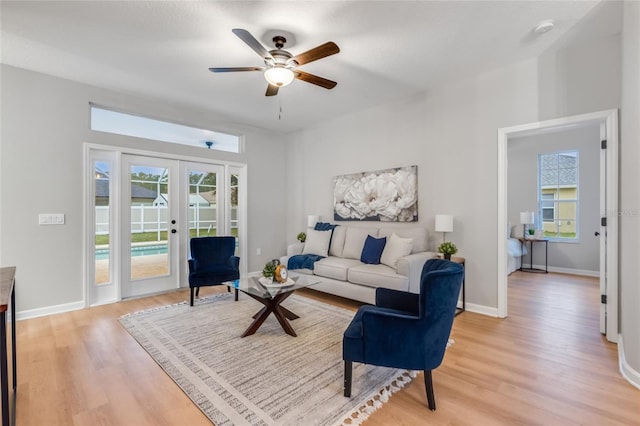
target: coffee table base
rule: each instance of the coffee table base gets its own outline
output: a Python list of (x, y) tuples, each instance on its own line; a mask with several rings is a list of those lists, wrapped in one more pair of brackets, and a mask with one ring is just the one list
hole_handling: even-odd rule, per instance
[(254, 321), (240, 337), (245, 337), (254, 334), (259, 328), (272, 312), (285, 332), (294, 337), (298, 337), (288, 320), (293, 320), (299, 318), (299, 316), (282, 306), (281, 303), (293, 293), (293, 291), (289, 291), (278, 294), (272, 298), (263, 298), (250, 293), (244, 293), (251, 297), (264, 305), (264, 307), (253, 316)]

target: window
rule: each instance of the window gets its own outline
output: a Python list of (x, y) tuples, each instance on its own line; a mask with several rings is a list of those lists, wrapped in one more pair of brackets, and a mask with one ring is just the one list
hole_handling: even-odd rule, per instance
[(95, 262), (94, 266), (95, 270), (94, 279), (96, 285), (107, 284), (111, 283), (110, 234), (111, 211), (110, 188), (110, 177), (112, 166), (110, 161), (102, 159), (93, 159), (94, 181), (94, 212), (95, 250)]
[(578, 238), (578, 151), (573, 151), (539, 154), (539, 180), (538, 197), (539, 215), (542, 219), (542, 225), (545, 237), (558, 240), (574, 240)]
[(553, 222), (555, 219), (555, 203), (552, 202), (555, 198), (555, 194), (543, 193), (541, 195), (542, 204), (541, 208), (542, 212), (541, 216), (544, 222)]
[(222, 151), (240, 153), (240, 136), (221, 133), (153, 119), (104, 109), (91, 104), (91, 130), (149, 139)]

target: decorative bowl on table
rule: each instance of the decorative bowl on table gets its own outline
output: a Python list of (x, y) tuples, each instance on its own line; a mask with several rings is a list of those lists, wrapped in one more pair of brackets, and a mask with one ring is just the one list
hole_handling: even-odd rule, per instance
[(285, 281), (281, 283), (276, 281), (274, 281), (264, 277), (260, 277), (258, 280), (261, 284), (268, 288), (280, 288), (290, 286), (294, 284), (295, 282), (293, 279), (289, 278)]

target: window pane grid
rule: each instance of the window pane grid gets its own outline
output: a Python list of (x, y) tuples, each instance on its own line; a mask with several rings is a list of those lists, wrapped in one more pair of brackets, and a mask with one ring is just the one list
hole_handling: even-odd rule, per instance
[(538, 202), (539, 209), (540, 225), (544, 232), (545, 237), (563, 239), (577, 239), (578, 195), (578, 151), (539, 154), (539, 173)]

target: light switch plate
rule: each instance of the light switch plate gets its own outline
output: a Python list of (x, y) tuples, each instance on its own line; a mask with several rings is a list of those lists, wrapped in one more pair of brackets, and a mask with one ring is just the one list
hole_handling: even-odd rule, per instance
[(65, 222), (65, 215), (63, 214), (52, 214), (48, 213), (50, 214), (39, 214), (38, 218), (39, 222), (37, 222), (41, 225), (63, 225)]

